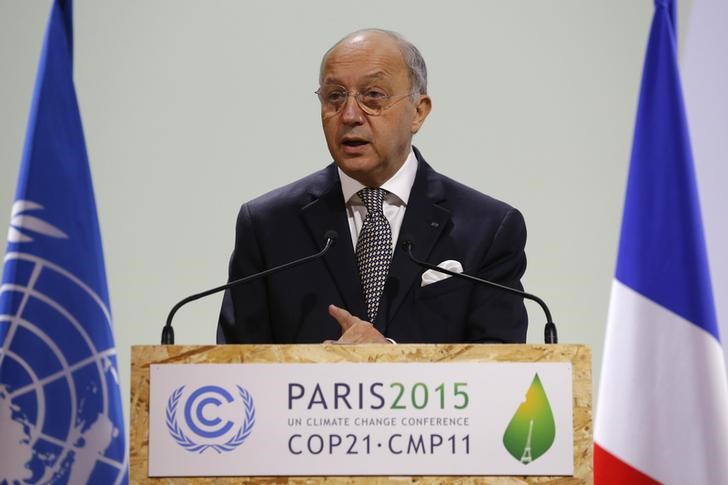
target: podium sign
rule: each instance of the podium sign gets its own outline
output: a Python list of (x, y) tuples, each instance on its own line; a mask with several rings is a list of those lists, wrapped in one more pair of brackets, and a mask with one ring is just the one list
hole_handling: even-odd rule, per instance
[(458, 362), (454, 363), (267, 363), (151, 365), (150, 375), (149, 442), (149, 476), (205, 476), (442, 475), (526, 475), (573, 476), (572, 367), (569, 362)]
[[(412, 484), (476, 482), (494, 484), (528, 483), (580, 484), (593, 483), (591, 397), (591, 351), (586, 345), (456, 344), (422, 344), (310, 345), (134, 346), (132, 350), (130, 442), (130, 483), (155, 484), (321, 483), (361, 484), (406, 482)], [(556, 475), (517, 476), (475, 471), (469, 460), (488, 460), (491, 448), (499, 457), (498, 467), (515, 466), (518, 473), (538, 473), (570, 444), (572, 460), (570, 467), (554, 468)], [(248, 468), (224, 477), (218, 461), (234, 455), (241, 466), (260, 466), (264, 476)], [(524, 403), (537, 404), (546, 399), (554, 422), (553, 434), (540, 428), (544, 418)], [(196, 459), (215, 464), (207, 476), (181, 476)], [(290, 458), (299, 462), (318, 463), (310, 468), (280, 468)], [(174, 469), (168, 472), (165, 467), (161, 453), (174, 452)], [(413, 458), (423, 465), (398, 472), (399, 461), (407, 464)], [(571, 383), (561, 390), (560, 372), (570, 373)], [(358, 453), (353, 461), (348, 454), (351, 444)], [(562, 404), (562, 400), (571, 401), (571, 415)], [(233, 374), (223, 377), (221, 369), (229, 367)], [(358, 460), (364, 460), (372, 466), (363, 470)], [(169, 365), (175, 380), (162, 370)], [(150, 476), (150, 472), (163, 473), (168, 476)], [(531, 447), (525, 447), (530, 430)], [(255, 455), (261, 449), (276, 451)], [(444, 460), (452, 466), (438, 467)], [(347, 467), (336, 464), (346, 459)], [(538, 399), (528, 399), (533, 391)]]

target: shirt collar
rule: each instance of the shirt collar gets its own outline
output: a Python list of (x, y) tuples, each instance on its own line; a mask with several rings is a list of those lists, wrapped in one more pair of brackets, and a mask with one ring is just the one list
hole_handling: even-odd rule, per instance
[[(414, 182), (417, 170), (417, 160), (412, 149), (404, 163), (396, 173), (381, 186), (381, 188), (396, 196), (406, 205)], [(337, 167), (342, 189), (345, 204), (348, 204), (351, 198), (360, 190), (366, 186), (344, 173), (341, 169)]]

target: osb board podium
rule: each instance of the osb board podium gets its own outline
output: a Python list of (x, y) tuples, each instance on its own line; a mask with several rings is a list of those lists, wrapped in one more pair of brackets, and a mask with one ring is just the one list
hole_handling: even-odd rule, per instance
[[(251, 483), (388, 483), (458, 483), (511, 484), (534, 483), (565, 484), (591, 483), (593, 479), (592, 444), (591, 350), (584, 345), (447, 344), (427, 345), (388, 345), (370, 344), (366, 345), (233, 345), (211, 346), (133, 346), (132, 353), (130, 451), (130, 483), (157, 483), (162, 484), (183, 483), (216, 484)], [(151, 478), (147, 477), (148, 453), (150, 364), (219, 363), (267, 363), (271, 362), (310, 363), (333, 362), (571, 362), (573, 371), (574, 477), (402, 477), (259, 477)]]

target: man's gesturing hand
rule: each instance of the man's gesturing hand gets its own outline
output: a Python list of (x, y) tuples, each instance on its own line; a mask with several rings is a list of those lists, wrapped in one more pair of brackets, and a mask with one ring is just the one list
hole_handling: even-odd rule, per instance
[(327, 341), (324, 343), (350, 344), (369, 343), (390, 343), (372, 324), (354, 316), (346, 310), (333, 305), (329, 305), (328, 310), (330, 315), (337, 320), (342, 329), (342, 336), (336, 341)]

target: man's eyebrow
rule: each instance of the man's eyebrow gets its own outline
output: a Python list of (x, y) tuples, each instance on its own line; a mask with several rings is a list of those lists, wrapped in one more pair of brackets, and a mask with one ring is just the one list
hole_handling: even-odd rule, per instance
[[(386, 72), (382, 71), (377, 71), (372, 73), (362, 76), (361, 80), (365, 81), (376, 80), (384, 79), (388, 77)], [(323, 81), (323, 84), (332, 84), (343, 85), (343, 82), (335, 77), (330, 77), (326, 76)]]

